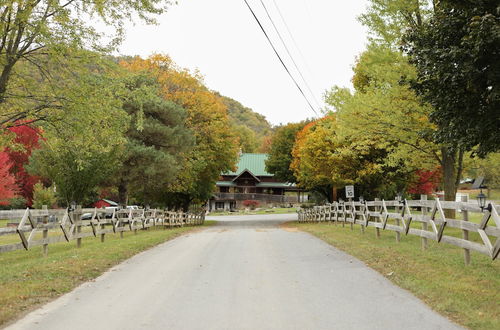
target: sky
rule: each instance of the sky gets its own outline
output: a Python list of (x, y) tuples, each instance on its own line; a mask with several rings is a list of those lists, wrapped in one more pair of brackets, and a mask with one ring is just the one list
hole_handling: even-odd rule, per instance
[[(205, 78), (205, 83), (208, 87), (234, 99), (264, 116), (274, 125), (298, 121), (316, 116), (281, 64), (251, 13), (243, 0), (179, 0), (177, 5), (172, 6), (169, 10), (158, 18), (159, 25), (150, 26), (137, 22), (126, 25), (126, 37), (119, 50), (120, 54), (146, 57), (155, 52), (169, 54), (179, 66), (193, 70), (198, 69)], [(367, 0), (334, 1), (330, 0), (262, 0), (308, 85), (304, 83), (274, 30), (260, 0), (247, 0), (269, 35), (278, 52), (318, 114), (324, 107), (324, 93), (335, 85), (350, 87), (355, 58), (364, 50), (366, 43), (366, 30), (355, 18), (366, 9)]]

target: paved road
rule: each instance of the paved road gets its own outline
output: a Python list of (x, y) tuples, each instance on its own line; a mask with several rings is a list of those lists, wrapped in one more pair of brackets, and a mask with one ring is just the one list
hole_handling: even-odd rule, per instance
[(393, 285), (383, 277), (360, 262), (308, 234), (278, 227), (279, 222), (292, 219), (293, 215), (222, 217), (218, 226), (180, 237), (136, 256), (121, 264), (94, 281), (83, 285), (72, 292), (33, 312), (8, 329), (15, 329), (194, 329), (456, 329), (455, 325), (431, 310), (409, 293)]

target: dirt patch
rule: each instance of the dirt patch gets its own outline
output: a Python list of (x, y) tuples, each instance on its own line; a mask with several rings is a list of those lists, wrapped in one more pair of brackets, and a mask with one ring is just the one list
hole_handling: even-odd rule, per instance
[(267, 232), (267, 230), (261, 229), (255, 229), (256, 232)]
[(280, 228), (286, 231), (291, 232), (299, 232), (299, 230), (298, 228), (294, 226), (292, 222), (287, 222), (280, 224)]

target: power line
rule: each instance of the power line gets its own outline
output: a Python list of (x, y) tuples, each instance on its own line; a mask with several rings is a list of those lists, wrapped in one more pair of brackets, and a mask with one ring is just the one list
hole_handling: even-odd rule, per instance
[(295, 68), (299, 74), (302, 79), (303, 82), (313, 98), (318, 108), (320, 108), (320, 107), (319, 103), (302, 73), (287, 46), (282, 36), (274, 22), (266, 6), (263, 1), (264, 0), (260, 0), (260, 2), (264, 9), (268, 17), (271, 22), (274, 29), (278, 36), (286, 51), (293, 63)]
[(307, 70), (310, 75), (314, 76), (314, 75), (307, 62), (304, 55), (303, 54), (287, 23), (276, 1), (272, 0), (275, 7), (291, 39), (293, 43), (301, 58), (304, 63)]
[(264, 28), (256, 15), (251, 7), (247, 1), (248, 0), (244, 0), (248, 8), (268, 41), (279, 60), (294, 83), (299, 90), (302, 95), (313, 112), (318, 116), (318, 114), (307, 98), (302, 89), (294, 78), (286, 65), (277, 51)]

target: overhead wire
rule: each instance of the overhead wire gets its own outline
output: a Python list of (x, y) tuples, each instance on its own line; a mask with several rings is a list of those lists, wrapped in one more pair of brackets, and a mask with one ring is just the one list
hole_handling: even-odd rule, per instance
[(314, 75), (307, 62), (304, 55), (303, 54), (286, 21), (276, 1), (272, 0), (275, 7), (280, 17), (282, 22), (286, 29), (290, 38), (291, 39), (303, 62), (306, 68), (306, 69), (310, 75), (314, 76)]
[(295, 60), (285, 42), (282, 36), (274, 22), (266, 6), (263, 1), (264, 0), (260, 0), (260, 2), (264, 9), (272, 25), (287, 53), (295, 67), (303, 82), (315, 102), (317, 107), (320, 108), (320, 107), (319, 103), (311, 89), (304, 76), (298, 66)]
[(318, 116), (318, 114), (307, 97), (302, 89), (293, 76), (281, 57), (275, 47), (268, 35), (266, 31), (250, 5), (247, 0), (244, 0), (245, 3), (259, 26), (261, 30), (264, 34), (269, 43), (280, 62), (294, 83), (313, 112)]

